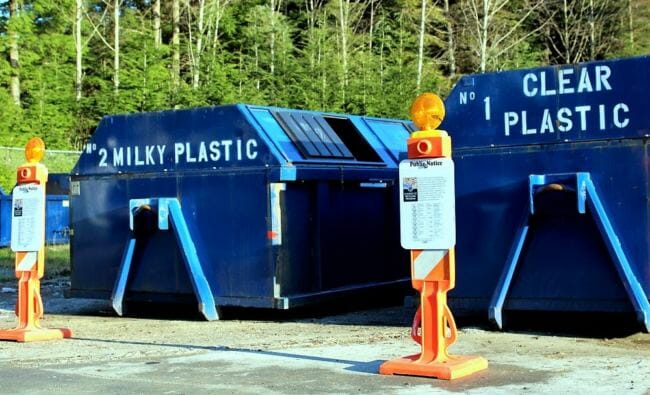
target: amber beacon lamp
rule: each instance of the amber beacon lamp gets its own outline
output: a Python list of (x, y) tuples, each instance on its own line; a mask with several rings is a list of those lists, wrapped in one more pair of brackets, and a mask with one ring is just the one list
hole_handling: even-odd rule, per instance
[(400, 230), (402, 247), (411, 251), (411, 265), (412, 285), (420, 294), (420, 305), (415, 315), (411, 333), (413, 340), (421, 345), (421, 353), (387, 361), (380, 366), (380, 373), (387, 375), (403, 375), (431, 377), (449, 380), (467, 376), (486, 369), (488, 365), (487, 359), (477, 356), (460, 356), (448, 354), (448, 349), (457, 339), (457, 331), (453, 316), (447, 304), (447, 292), (455, 287), (455, 217), (454, 166), (451, 156), (451, 139), (445, 131), (436, 129), (444, 120), (445, 110), (442, 100), (436, 94), (426, 93), (416, 98), (411, 107), (411, 118), (419, 130), (413, 133), (407, 141), (408, 159), (400, 162)]

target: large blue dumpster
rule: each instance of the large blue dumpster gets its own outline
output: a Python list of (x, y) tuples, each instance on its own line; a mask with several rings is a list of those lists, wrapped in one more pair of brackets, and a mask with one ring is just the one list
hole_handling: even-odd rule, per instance
[(489, 311), (490, 317), (501, 326), (501, 310), (593, 311), (598, 312), (635, 312), (646, 329), (650, 327), (648, 297), (650, 290), (650, 170), (648, 139), (650, 135), (650, 57), (635, 58), (468, 76), (462, 77), (446, 100), (447, 116), (442, 126), (452, 135), (456, 167), (457, 209), (457, 288), (450, 294), (452, 306), (477, 311)]
[(410, 123), (401, 121), (241, 105), (105, 117), (86, 146), (71, 176), (71, 296), (111, 299), (118, 314), (123, 303), (131, 301), (167, 302), (197, 299), (206, 318), (218, 318), (214, 305), (289, 309), (296, 306), (325, 300), (328, 296), (399, 287), (408, 288), (409, 270), (407, 253), (399, 247), (398, 194), (395, 187), (398, 157), (404, 151)]

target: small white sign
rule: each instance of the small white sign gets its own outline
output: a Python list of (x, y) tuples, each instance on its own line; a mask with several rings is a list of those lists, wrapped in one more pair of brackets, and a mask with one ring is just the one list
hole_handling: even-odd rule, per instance
[(454, 163), (450, 158), (432, 158), (430, 159), (406, 160), (401, 162), (399, 167), (400, 189), (400, 212), (401, 246), (406, 249), (430, 250), (435, 249), (451, 249), (455, 244), (455, 235), (456, 231), (455, 218)]
[(80, 182), (78, 181), (72, 181), (70, 184), (70, 192), (72, 196), (79, 196), (80, 194)]
[(13, 252), (26, 251), (37, 251), (44, 245), (45, 221), (45, 199), (44, 186), (36, 184), (26, 184), (17, 186), (13, 191), (13, 197), (11, 210), (12, 214), (11, 231), (11, 248)]

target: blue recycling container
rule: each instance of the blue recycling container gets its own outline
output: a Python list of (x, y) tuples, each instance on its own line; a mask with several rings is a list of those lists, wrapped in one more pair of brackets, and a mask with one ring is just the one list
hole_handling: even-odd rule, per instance
[(501, 326), (502, 311), (527, 310), (615, 312), (634, 312), (646, 329), (650, 327), (648, 297), (650, 293), (650, 178), (649, 146), (650, 126), (650, 56), (634, 58), (466, 76), (461, 78), (446, 100), (447, 116), (441, 128), (448, 130), (452, 138), (456, 168), (457, 218), (457, 286), (449, 296), (453, 307), (488, 312), (491, 319)]
[(6, 194), (0, 186), (0, 247), (4, 247), (10, 245), (11, 221), (11, 196)]
[(89, 141), (71, 174), (71, 296), (110, 299), (119, 314), (123, 303), (131, 301), (169, 301), (198, 300), (207, 319), (218, 318), (213, 306), (238, 306), (287, 309), (324, 300), (331, 296), (360, 295), (365, 291), (408, 288), (409, 273), (408, 254), (399, 247), (397, 172), (399, 156), (404, 151), (411, 124), (403, 121), (245, 105), (225, 106), (105, 117)]

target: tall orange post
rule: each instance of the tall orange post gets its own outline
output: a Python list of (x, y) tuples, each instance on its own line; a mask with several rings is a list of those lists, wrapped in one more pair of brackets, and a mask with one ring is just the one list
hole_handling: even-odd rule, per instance
[(415, 316), (411, 335), (421, 346), (421, 353), (385, 362), (380, 367), (380, 374), (423, 376), (449, 380), (466, 376), (488, 368), (487, 360), (478, 356), (457, 356), (448, 354), (448, 348), (457, 340), (457, 329), (451, 312), (447, 304), (447, 292), (455, 287), (455, 220), (453, 172), (453, 162), (451, 158), (451, 140), (445, 131), (436, 130), (444, 116), (444, 105), (438, 96), (428, 93), (418, 97), (410, 108), (413, 121), (421, 130), (412, 134), (408, 141), (408, 159), (400, 164), (400, 198), (402, 246), (411, 250), (412, 285), (420, 294), (420, 306)]
[(0, 330), (0, 340), (8, 340), (20, 342), (41, 341), (72, 337), (72, 333), (68, 328), (56, 329), (49, 329), (41, 328), (39, 321), (43, 314), (43, 305), (40, 293), (40, 280), (44, 274), (45, 205), (46, 200), (45, 191), (45, 186), (48, 176), (48, 170), (43, 164), (39, 163), (45, 153), (45, 147), (43, 141), (39, 138), (33, 138), (26, 144), (25, 155), (28, 163), (17, 167), (17, 185), (13, 193), (11, 247), (16, 254), (15, 263), (16, 276), (18, 280), (18, 300), (16, 306), (16, 313), (18, 320), (18, 326), (14, 329)]

